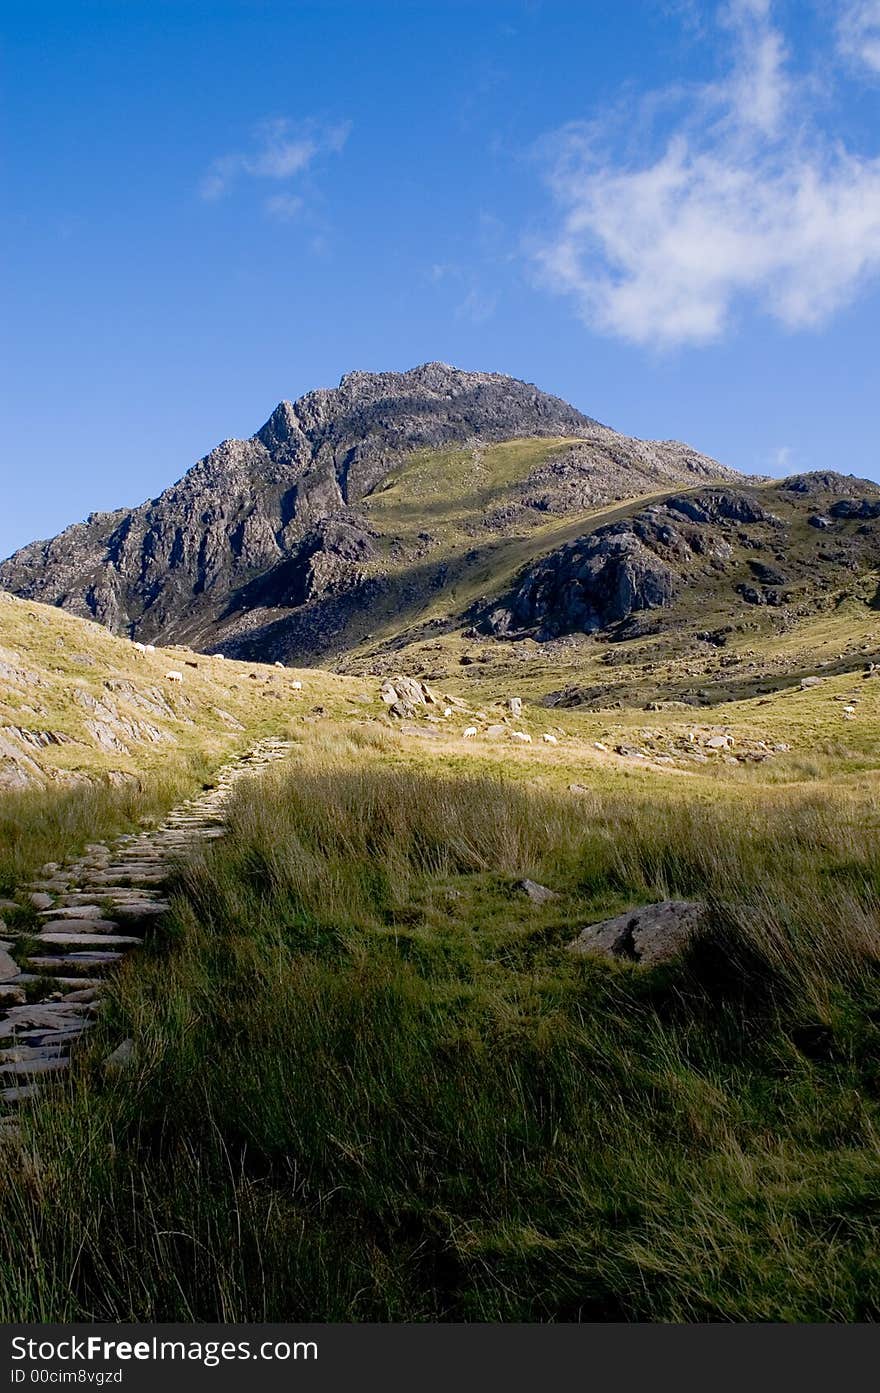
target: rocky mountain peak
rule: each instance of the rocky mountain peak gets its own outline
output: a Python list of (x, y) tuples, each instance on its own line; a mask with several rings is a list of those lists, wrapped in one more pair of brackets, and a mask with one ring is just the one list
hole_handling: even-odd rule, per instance
[[(469, 371), (431, 361), (404, 372), (349, 372), (335, 388), (320, 388), (279, 404), (251, 439), (225, 439), (160, 496), (130, 510), (95, 515), (50, 540), (31, 544), (0, 565), (0, 586), (22, 597), (56, 604), (135, 638), (181, 637), (190, 642), (216, 643), (234, 614), (236, 626), (255, 607), (297, 609), (308, 650), (320, 651), (325, 639), (304, 609), (323, 595), (341, 596), (340, 609), (363, 600), (351, 598), (365, 567), (384, 564), (370, 541), (364, 515), (365, 500), (414, 452), (436, 451), (441, 471), (444, 451), (464, 447), (479, 452), (504, 441), (548, 438), (548, 453), (565, 440), (568, 454), (531, 473), (493, 514), (501, 527), (507, 514), (521, 516), (530, 528), (548, 511), (576, 510), (663, 484), (717, 476), (722, 468), (686, 449), (629, 440), (533, 385), (501, 374)], [(477, 530), (488, 525), (478, 507)]]

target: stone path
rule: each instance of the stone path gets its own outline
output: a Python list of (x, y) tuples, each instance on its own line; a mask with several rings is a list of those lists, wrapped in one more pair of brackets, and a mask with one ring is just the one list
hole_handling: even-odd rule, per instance
[[(93, 1023), (107, 976), (126, 953), (142, 944), (145, 931), (170, 907), (162, 892), (174, 863), (225, 832), (225, 810), (230, 791), (241, 777), (253, 776), (287, 755), (292, 742), (268, 737), (248, 753), (223, 766), (213, 787), (174, 809), (158, 827), (121, 837), (111, 845), (97, 843), (87, 846), (82, 857), (62, 864), (46, 864), (37, 879), (20, 888), (15, 902), (0, 902), (0, 1140), (17, 1135), (15, 1107), (33, 1096), (45, 1081), (56, 1078), (69, 1068), (71, 1050)], [(12, 911), (18, 904), (36, 909), (38, 923), (18, 931)], [(13, 921), (7, 928), (4, 915)]]

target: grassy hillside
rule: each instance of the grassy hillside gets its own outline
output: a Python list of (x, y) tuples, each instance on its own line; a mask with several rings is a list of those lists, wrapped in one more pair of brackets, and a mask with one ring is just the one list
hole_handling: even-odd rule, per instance
[[(500, 644), (460, 631), (408, 634), (409, 610), (394, 619), (398, 650), (376, 642), (350, 660), (353, 675), (288, 671), (167, 650), (152, 657), (54, 610), (0, 601), (2, 660), (43, 684), (2, 681), (3, 726), (61, 731), (76, 743), (31, 747), (41, 779), (0, 799), (0, 881), (6, 891), (36, 861), (157, 812), (234, 747), (278, 731), (295, 742), (289, 764), (234, 794), (229, 833), (174, 874), (171, 913), (114, 980), (98, 1023), (66, 1081), (23, 1109), (23, 1145), (0, 1147), (0, 1320), (877, 1320), (877, 1281), (880, 967), (880, 659), (874, 576), (865, 567), (796, 612), (743, 609), (719, 643), (705, 637), (721, 587), (653, 633)], [(572, 957), (565, 947), (585, 925), (667, 896), (706, 902), (711, 931), (683, 960), (655, 969)], [(90, 700), (114, 703), (116, 724), (150, 718), (137, 701), (157, 689), (172, 714), (154, 720), (173, 740), (127, 740), (128, 754), (89, 741)], [(418, 484), (450, 551), (467, 556), (460, 520), (444, 514), (430, 471), (376, 499), (400, 533)], [(379, 698), (380, 673), (403, 669), (429, 678), (442, 698), (397, 721)], [(125, 1039), (135, 1042), (129, 1066), (108, 1072), (106, 1057)], [(555, 892), (535, 906), (518, 886), (527, 876)], [(185, 673), (179, 689), (163, 678), (170, 667)], [(572, 704), (542, 704), (561, 691)]]
[[(153, 816), (200, 785), (223, 758), (265, 736), (310, 719), (316, 706), (331, 713), (351, 709), (364, 684), (314, 671), (301, 672), (209, 658), (177, 647), (145, 653), (99, 626), (44, 605), (18, 600), (0, 591), (0, 890), (7, 892), (37, 864), (76, 850), (86, 841), (125, 830), (142, 818)], [(182, 683), (168, 681), (168, 671), (181, 671)]]
[[(0, 1314), (4, 1319), (439, 1320), (872, 1320), (880, 1314), (877, 1266), (879, 866), (874, 786), (762, 788), (659, 773), (591, 780), (586, 794), (569, 795), (537, 754), (527, 777), (501, 756), (466, 774), (413, 737), (330, 730), (301, 744), (292, 768), (261, 788), (242, 789), (232, 813), (232, 834), (178, 880), (172, 918), (149, 952), (127, 964), (69, 1087), (34, 1107), (25, 1137), (26, 1172), (11, 1151), (0, 1162)], [(713, 935), (687, 961), (654, 971), (571, 958), (564, 948), (581, 926), (633, 903), (667, 896), (704, 897), (713, 908)], [(557, 898), (535, 907), (516, 886), (526, 874), (555, 889)], [(135, 1041), (131, 1065), (108, 1075), (102, 1060), (125, 1037)]]

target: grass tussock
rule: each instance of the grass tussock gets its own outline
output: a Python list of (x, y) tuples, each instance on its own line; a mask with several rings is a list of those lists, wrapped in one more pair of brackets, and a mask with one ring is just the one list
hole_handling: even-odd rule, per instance
[[(880, 1312), (877, 1241), (880, 1002), (880, 854), (873, 831), (877, 810), (865, 796), (782, 797), (698, 808), (638, 791), (571, 798), (493, 778), (429, 775), (365, 741), (303, 750), (295, 770), (237, 790), (230, 836), (182, 875), (165, 938), (120, 973), (95, 1039), (67, 1085), (32, 1109), (23, 1150), (0, 1158), (0, 1320), (863, 1320)], [(671, 895), (709, 900), (715, 931), (688, 961), (652, 973), (573, 958), (563, 948), (580, 926), (632, 903)], [(559, 897), (537, 909), (515, 887), (524, 875), (553, 886)], [(134, 1063), (108, 1074), (101, 1061), (124, 1036), (135, 1040)]]

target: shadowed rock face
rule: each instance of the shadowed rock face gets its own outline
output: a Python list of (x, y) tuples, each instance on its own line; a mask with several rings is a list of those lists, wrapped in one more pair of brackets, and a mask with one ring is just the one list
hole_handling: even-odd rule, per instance
[(472, 440), (494, 441), (522, 436), (578, 436), (597, 425), (567, 404), (529, 385), (498, 374), (468, 373), (435, 362), (402, 374), (349, 373), (336, 389), (314, 391), (295, 402), (283, 402), (251, 440), (226, 440), (158, 498), (134, 509), (93, 515), (49, 541), (31, 543), (0, 566), (0, 586), (22, 597), (59, 605), (83, 617), (96, 619), (116, 632), (145, 639), (191, 636), (194, 613), (207, 621), (223, 612), (234, 591), (293, 557), (299, 560), (298, 575), (279, 574), (280, 583), (311, 594), (325, 574), (333, 583), (353, 553), (362, 553), (368, 542), (331, 530), (326, 548), (320, 534), (328, 519), (347, 513), (384, 478), (406, 452)]

